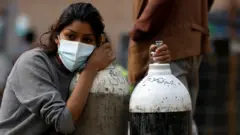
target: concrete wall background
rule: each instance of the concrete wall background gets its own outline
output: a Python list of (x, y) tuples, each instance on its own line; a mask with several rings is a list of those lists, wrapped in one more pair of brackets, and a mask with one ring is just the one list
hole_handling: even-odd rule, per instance
[[(98, 8), (104, 19), (104, 22), (106, 26), (105, 30), (109, 35), (114, 44), (118, 43), (120, 38), (120, 34), (123, 32), (127, 32), (131, 29), (132, 25), (132, 0), (17, 0), (19, 5), (20, 13), (24, 13), (28, 15), (29, 15), (30, 20), (33, 27), (34, 26), (37, 32), (38, 37), (39, 36), (43, 33), (47, 31), (51, 24), (53, 24), (57, 19), (60, 15), (64, 8), (66, 8), (70, 3), (77, 2), (90, 2), (92, 3)], [(213, 3), (212, 11), (228, 9), (230, 4), (229, 4), (231, 0), (215, 0), (214, 5)], [(0, 0), (0, 8), (5, 7), (7, 2), (8, 4), (10, 0)], [(240, 7), (240, 0), (236, 0), (238, 7)]]
[(131, 0), (77, 0), (19, 0), (19, 4), (20, 12), (29, 15), (30, 20), (32, 24), (36, 29), (38, 36), (47, 31), (51, 24), (55, 22), (60, 15), (64, 8), (66, 8), (70, 3), (77, 2), (90, 2), (94, 4), (99, 10), (103, 17), (106, 28), (105, 31), (110, 34), (109, 35), (114, 44), (118, 43), (118, 38), (119, 40), (120, 33), (129, 31), (132, 25), (132, 5)]

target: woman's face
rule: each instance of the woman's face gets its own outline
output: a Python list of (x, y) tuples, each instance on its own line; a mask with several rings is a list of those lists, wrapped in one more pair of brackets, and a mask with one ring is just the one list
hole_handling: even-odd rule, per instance
[[(88, 44), (93, 45), (95, 46), (97, 42), (96, 43), (96, 38), (92, 29), (90, 25), (86, 22), (82, 22), (78, 20), (74, 20), (73, 23), (65, 27), (60, 33), (60, 39), (62, 39), (72, 41), (82, 42)], [(57, 39), (57, 43), (59, 46), (59, 42)]]

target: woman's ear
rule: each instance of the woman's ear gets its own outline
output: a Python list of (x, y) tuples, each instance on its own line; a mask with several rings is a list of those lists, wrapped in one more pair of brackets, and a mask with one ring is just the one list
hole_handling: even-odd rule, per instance
[(59, 47), (60, 42), (58, 37), (59, 36), (55, 37), (54, 42), (55, 40), (55, 42)]
[(103, 43), (107, 42), (106, 41), (106, 38), (104, 34), (101, 34), (100, 38), (100, 42)]
[(105, 44), (103, 43), (109, 42), (109, 41), (105, 34), (102, 34), (100, 35), (98, 40), (100, 44)]

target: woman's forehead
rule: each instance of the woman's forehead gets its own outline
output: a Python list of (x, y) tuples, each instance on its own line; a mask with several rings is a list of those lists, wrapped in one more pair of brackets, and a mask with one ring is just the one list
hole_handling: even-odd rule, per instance
[(78, 20), (73, 21), (70, 25), (69, 25), (64, 28), (66, 30), (68, 30), (77, 34), (92, 35), (93, 35), (94, 32), (93, 31), (89, 23), (80, 21)]

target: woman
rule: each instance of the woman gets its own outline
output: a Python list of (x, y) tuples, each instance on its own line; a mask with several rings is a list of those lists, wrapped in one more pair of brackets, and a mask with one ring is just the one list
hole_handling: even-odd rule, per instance
[[(55, 25), (49, 31), (49, 41), (47, 45), (28, 51), (21, 55), (15, 64), (8, 78), (3, 98), (1, 111), (0, 114), (0, 135), (46, 135), (51, 133), (68, 134), (74, 132), (74, 122), (80, 118), (82, 112), (88, 96), (89, 91), (92, 85), (94, 79), (98, 71), (103, 69), (115, 59), (110, 43), (101, 44), (100, 40), (101, 36), (104, 32), (104, 25), (102, 21), (102, 18), (97, 9), (90, 4), (86, 3), (75, 3), (66, 8)], [(80, 73), (80, 77), (72, 94), (69, 97), (69, 88), (70, 82), (76, 72)], [(156, 59), (163, 61), (162, 57), (170, 58), (166, 46), (161, 48), (164, 52), (159, 59), (156, 54)]]

